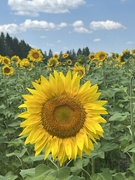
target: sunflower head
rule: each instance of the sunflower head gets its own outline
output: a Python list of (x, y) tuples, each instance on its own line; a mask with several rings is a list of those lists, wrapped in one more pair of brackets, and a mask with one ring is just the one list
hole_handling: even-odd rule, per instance
[(66, 59), (69, 55), (68, 53), (64, 53), (62, 56), (62, 58)]
[(72, 65), (72, 60), (71, 59), (67, 59), (67, 62), (66, 60), (67, 65)]
[(54, 67), (59, 64), (57, 63), (59, 62), (57, 58), (53, 57), (52, 57), (50, 58), (49, 59), (47, 65), (51, 67)]
[(95, 56), (96, 56), (96, 58), (100, 61), (104, 61), (108, 56), (108, 54), (106, 52), (102, 51), (98, 52), (97, 52)]
[(8, 57), (4, 56), (3, 56), (2, 60), (2, 64), (6, 65), (10, 65), (11, 63), (11, 61)]
[(56, 52), (53, 56), (54, 58), (59, 59), (59, 56)]
[(27, 67), (31, 65), (31, 64), (28, 59), (29, 58), (23, 58), (19, 63), (21, 68), (22, 67)]
[(28, 54), (28, 57), (31, 61), (36, 62), (41, 62), (43, 58), (43, 55), (40, 50), (35, 49), (31, 49)]
[(15, 62), (19, 62), (20, 61), (20, 57), (15, 55), (11, 57), (11, 61)]
[(73, 69), (73, 75), (75, 73), (79, 73), (77, 74), (81, 77), (79, 78), (83, 78), (85, 75), (85, 68), (82, 66), (75, 66)]
[(4, 66), (3, 66), (2, 70), (4, 75), (5, 75), (9, 76), (13, 74), (14, 70), (12, 69), (14, 68), (7, 65), (6, 65)]
[(89, 53), (89, 58), (91, 61), (95, 59), (95, 55), (96, 54), (92, 53), (90, 55)]
[(28, 89), (31, 94), (23, 95), (24, 100), (25, 98), (24, 104), (20, 105), (20, 108), (24, 108), (25, 111), (18, 116), (25, 119), (20, 125), (20, 126), (24, 128), (20, 135), (27, 135), (26, 139), (25, 144), (34, 144), (35, 154), (36, 156), (44, 150), (44, 159), (46, 159), (51, 152), (53, 160), (57, 158), (61, 165), (67, 160), (73, 159), (75, 160), (78, 155), (82, 158), (82, 154), (83, 150), (86, 154), (90, 155), (90, 151), (94, 149), (93, 143), (96, 142), (99, 137), (103, 135), (103, 130), (100, 123), (104, 123), (107, 121), (100, 114), (107, 114), (106, 109), (102, 106), (107, 102), (102, 100), (97, 100), (101, 93), (97, 92), (98, 89), (98, 85), (91, 85), (90, 81), (85, 82), (81, 87), (80, 84), (80, 76), (76, 72), (73, 76), (69, 70), (66, 75), (61, 72), (54, 71), (54, 75), (50, 74), (48, 81), (44, 76), (41, 76), (40, 84), (33, 82), (34, 89)]

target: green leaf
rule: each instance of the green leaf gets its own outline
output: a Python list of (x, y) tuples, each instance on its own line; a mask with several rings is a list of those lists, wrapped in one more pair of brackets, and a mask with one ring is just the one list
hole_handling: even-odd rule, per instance
[(126, 120), (129, 114), (128, 112), (123, 113), (115, 112), (109, 119), (109, 121), (119, 121), (117, 122), (122, 121)]
[(17, 175), (15, 175), (11, 172), (8, 172), (5, 177), (6, 179), (7, 180), (15, 180), (17, 177)]
[(65, 179), (70, 175), (70, 167), (62, 167), (64, 168), (60, 168), (56, 170), (54, 170), (49, 174), (51, 175), (58, 178), (59, 179), (60, 178), (64, 180)]
[(102, 146), (102, 148), (101, 146), (102, 151), (106, 152), (111, 151), (118, 148), (118, 145), (114, 143), (109, 142), (111, 143), (107, 143), (105, 142)]
[(42, 164), (38, 165), (35, 169), (35, 176), (38, 176), (47, 172), (49, 171), (47, 170), (51, 171), (50, 170), (49, 166), (48, 166), (44, 164)]
[(14, 156), (21, 157), (27, 152), (27, 148), (24, 148), (21, 152), (16, 150), (12, 153), (6, 154), (7, 157)]
[(27, 177), (33, 177), (33, 176), (35, 173), (35, 168), (33, 168), (29, 169), (21, 170), (20, 174), (23, 178), (24, 179)]
[(74, 163), (74, 165), (75, 166), (71, 167), (71, 172), (75, 172), (82, 169), (83, 167), (83, 161), (82, 160), (78, 158)]
[(135, 147), (130, 150), (128, 151), (131, 152), (135, 153)]
[(113, 180), (126, 180), (126, 178), (124, 174), (122, 173), (118, 173), (113, 175)]
[(106, 170), (101, 173), (98, 173), (92, 176), (93, 179), (96, 180), (112, 180), (112, 175), (108, 169), (108, 171)]

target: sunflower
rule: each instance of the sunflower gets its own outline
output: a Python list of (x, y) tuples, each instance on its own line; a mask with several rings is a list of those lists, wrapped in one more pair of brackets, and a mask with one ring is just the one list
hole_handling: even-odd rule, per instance
[(96, 56), (96, 58), (100, 61), (104, 61), (108, 56), (109, 55), (105, 52), (102, 51), (98, 52), (97, 52), (95, 56)]
[(125, 64), (124, 57), (124, 56), (125, 55), (121, 54), (116, 58), (118, 59), (116, 59), (119, 65), (121, 65)]
[(15, 62), (13, 61), (17, 62), (20, 62), (20, 57), (15, 55), (11, 57), (11, 61)]
[(40, 84), (33, 82), (34, 89), (27, 88), (31, 94), (22, 95), (25, 100), (23, 104), (18, 107), (26, 110), (18, 116), (22, 118), (26, 119), (19, 125), (24, 128), (20, 135), (21, 136), (26, 135), (25, 144), (34, 144), (35, 156), (39, 155), (44, 149), (44, 159), (46, 159), (51, 152), (51, 154), (54, 161), (57, 158), (61, 165), (67, 160), (73, 159), (75, 160), (78, 154), (82, 159), (82, 154), (83, 150), (86, 154), (90, 155), (90, 151), (94, 149), (93, 143), (98, 141), (99, 137), (103, 135), (103, 130), (100, 123), (104, 123), (107, 121), (100, 114), (107, 114), (106, 109), (102, 106), (107, 102), (103, 100), (97, 100), (101, 93), (97, 92), (99, 86), (95, 85), (91, 86), (90, 80), (86, 82), (80, 87), (80, 77), (76, 72), (72, 77), (71, 71), (68, 71), (66, 75), (61, 72), (54, 71), (54, 77), (51, 73), (48, 80), (43, 76), (41, 74), (41, 80)]
[(20, 62), (20, 67), (27, 67), (31, 65), (31, 64), (27, 58), (23, 58)]
[(50, 58), (49, 59), (47, 65), (51, 67), (53, 67), (59, 64), (57, 63), (59, 62), (57, 58), (53, 57), (52, 57)]
[(11, 63), (11, 61), (8, 57), (4, 56), (3, 56), (2, 60), (2, 64), (6, 65), (10, 65)]
[(41, 62), (43, 58), (43, 56), (40, 50), (35, 49), (31, 49), (28, 54), (28, 57), (31, 61), (36, 62)]
[(0, 55), (0, 64), (2, 64), (3, 60), (3, 56)]
[(82, 66), (75, 66), (73, 69), (73, 73), (77, 73), (76, 72), (79, 74), (80, 78), (83, 78), (85, 75), (85, 68)]
[(95, 55), (96, 54), (92, 53), (90, 55), (89, 53), (89, 58), (91, 61), (95, 59)]
[(68, 53), (64, 53), (62, 56), (62, 58), (66, 59), (69, 55)]
[(11, 67), (7, 65), (6, 65), (2, 67), (2, 71), (4, 75), (12, 75), (14, 71), (13, 68), (14, 67)]
[(72, 65), (72, 60), (71, 59), (67, 59), (67, 62), (66, 60), (67, 65)]
[(56, 53), (52, 56), (55, 58), (59, 59), (59, 55)]

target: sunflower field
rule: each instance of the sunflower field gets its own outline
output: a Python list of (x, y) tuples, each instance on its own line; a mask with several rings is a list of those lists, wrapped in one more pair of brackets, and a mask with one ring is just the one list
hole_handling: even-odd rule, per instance
[(15, 55), (10, 58), (6, 56), (0, 56), (0, 180), (135, 180), (135, 49), (130, 50), (126, 49), (121, 54), (113, 53), (110, 55), (103, 51), (91, 53), (87, 56), (77, 56), (76, 62), (69, 58), (68, 53), (64, 53), (60, 58), (58, 54), (55, 54), (47, 60), (43, 55), (41, 51), (37, 49), (31, 49), (26, 58), (20, 59), (20, 57)]

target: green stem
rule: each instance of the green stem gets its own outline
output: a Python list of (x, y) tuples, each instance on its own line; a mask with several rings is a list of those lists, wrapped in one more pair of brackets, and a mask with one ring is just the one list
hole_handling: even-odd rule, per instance
[(93, 179), (89, 173), (83, 168), (81, 169), (87, 174), (90, 179), (90, 180), (94, 180)]
[(106, 87), (106, 81), (105, 68), (105, 62), (103, 60), (102, 69), (103, 81), (104, 87)]
[[(134, 126), (133, 111), (133, 99), (132, 95), (133, 97), (132, 92), (132, 88), (134, 77), (132, 76), (130, 80), (130, 106), (131, 120), (131, 134), (132, 144), (135, 143), (135, 136), (134, 131), (135, 127)], [(131, 160), (134, 165), (135, 163), (135, 154), (133, 151), (132, 155)]]
[(91, 162), (92, 170), (91, 168), (92, 172), (92, 175), (95, 174), (95, 159), (96, 158), (92, 157)]

